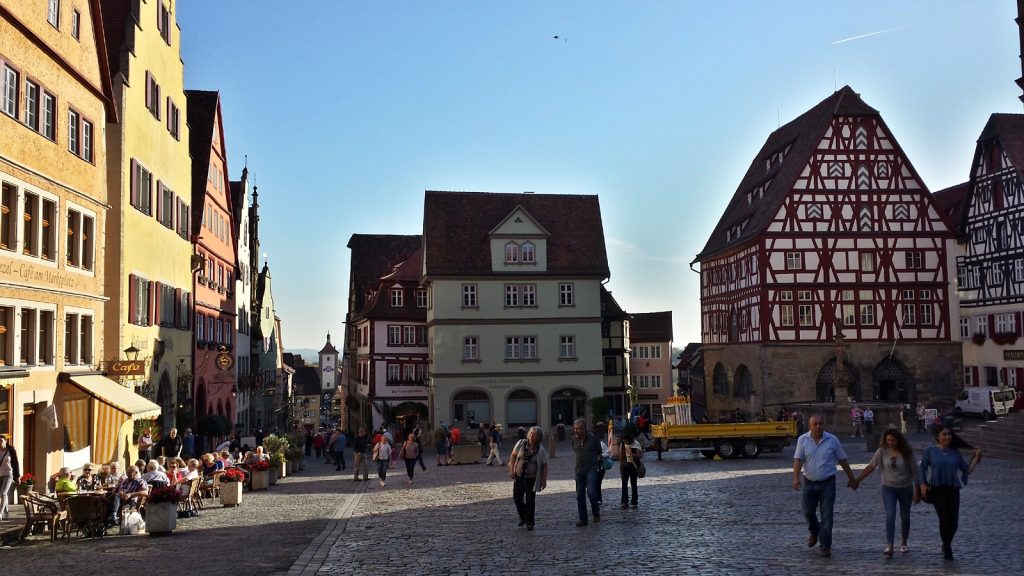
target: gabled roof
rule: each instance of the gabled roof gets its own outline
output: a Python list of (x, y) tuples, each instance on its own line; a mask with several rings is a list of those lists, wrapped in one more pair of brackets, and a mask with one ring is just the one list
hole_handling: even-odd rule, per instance
[(328, 331), (327, 337), (327, 341), (324, 347), (319, 351), (319, 355), (329, 354), (333, 354), (337, 355), (338, 353), (337, 349), (332, 345), (331, 340), (330, 334)]
[[(831, 125), (833, 118), (841, 116), (879, 116), (879, 112), (866, 104), (849, 86), (845, 86), (803, 114), (772, 133), (754, 159), (704, 248), (695, 258), (694, 263), (715, 254), (747, 244), (754, 239), (768, 226), (811, 158), (824, 134)], [(746, 194), (769, 180), (771, 184), (764, 190), (762, 199), (748, 206)], [(768, 171), (765, 170), (766, 160), (780, 152), (785, 152), (782, 162)], [(730, 239), (728, 231), (746, 222), (738, 237)]]
[(601, 304), (601, 312), (602, 318), (613, 320), (624, 320), (629, 316), (622, 308), (604, 285), (602, 285), (600, 294)]
[(320, 394), (321, 390), (321, 384), (319, 379), (318, 370), (314, 367), (304, 366), (297, 369), (292, 377), (292, 387), (294, 395), (299, 396), (316, 396)]
[(597, 195), (555, 195), (541, 194), (426, 191), (424, 203), (424, 270), (427, 275), (436, 276), (493, 274), (488, 234), (520, 205), (550, 234), (547, 240), (547, 274), (610, 277), (599, 202)]
[(102, 0), (97, 2), (103, 21), (103, 29), (106, 48), (106, 54), (101, 55), (101, 58), (106, 58), (111, 76), (121, 72), (127, 74), (127, 70), (120, 70), (120, 59), (122, 50), (129, 48), (125, 45), (129, 26), (136, 26), (136, 20), (132, 12), (130, 0)]
[(422, 239), (421, 235), (379, 235), (353, 234), (346, 246), (351, 250), (350, 267), (350, 314), (354, 316), (363, 312), (366, 304), (366, 293), (377, 288), (381, 278), (392, 271), (394, 266), (408, 259), (411, 254), (420, 248)]
[[(422, 249), (417, 249), (408, 258), (394, 266), (391, 272), (380, 278), (378, 284), (372, 288), (373, 293), (364, 306), (362, 315), (376, 319), (404, 319), (412, 321), (426, 321), (426, 309), (418, 307), (414, 292), (408, 292), (414, 289), (420, 284), (422, 261)], [(398, 285), (406, 291), (402, 307), (391, 306), (390, 289)]]
[(964, 182), (933, 193), (933, 198), (937, 209), (947, 220), (958, 235), (963, 234), (965, 223), (967, 198), (969, 187), (969, 182)]
[(642, 341), (647, 342), (671, 342), (673, 337), (672, 326), (672, 312), (667, 310), (662, 312), (642, 313), (634, 313), (630, 315), (630, 338), (632, 342)]
[(995, 113), (991, 115), (978, 140), (979, 145), (993, 138), (997, 138), (1019, 176), (1024, 176), (1024, 114)]
[(242, 237), (240, 228), (243, 214), (243, 208), (246, 204), (246, 197), (248, 186), (248, 174), (247, 167), (243, 167), (240, 180), (236, 181), (229, 181), (229, 192), (231, 205), (233, 216), (233, 224), (234, 238), (238, 239)]
[(680, 364), (689, 364), (693, 359), (694, 355), (699, 353), (702, 345), (698, 343), (691, 342), (686, 345), (679, 355)]
[(210, 168), (210, 158), (219, 102), (219, 91), (185, 90), (187, 105), (187, 118), (189, 129), (189, 146), (192, 159), (191, 224), (191, 237), (197, 238), (203, 222), (203, 212), (206, 202), (208, 175)]

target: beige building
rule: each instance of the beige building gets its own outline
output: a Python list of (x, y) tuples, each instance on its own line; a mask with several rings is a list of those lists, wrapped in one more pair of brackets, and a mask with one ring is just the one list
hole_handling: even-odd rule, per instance
[(5, 0), (0, 8), (0, 264), (0, 433), (12, 434), (12, 444), (20, 453), (21, 471), (44, 479), (62, 465), (76, 468), (91, 460), (107, 460), (119, 455), (126, 446), (132, 415), (152, 414), (155, 408), (97, 371), (108, 347), (102, 334), (107, 301), (104, 292), (104, 237), (108, 229), (107, 150), (105, 132), (119, 120), (114, 109), (98, 1), (77, 2)]
[(629, 326), (631, 351), (630, 362), (630, 383), (638, 405), (657, 421), (662, 417), (661, 408), (669, 396), (673, 395), (672, 372), (672, 311), (641, 313), (630, 314)]

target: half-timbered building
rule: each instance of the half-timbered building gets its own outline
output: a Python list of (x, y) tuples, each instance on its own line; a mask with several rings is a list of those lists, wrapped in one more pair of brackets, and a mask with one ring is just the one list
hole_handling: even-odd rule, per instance
[(709, 240), (693, 262), (700, 263), (703, 353), (707, 373), (709, 417), (796, 402), (833, 402), (837, 348), (843, 346), (843, 378), (853, 399), (898, 403), (926, 400), (936, 393), (950, 394), (961, 373), (959, 343), (952, 323), (957, 317), (952, 281), (954, 232), (934, 204), (933, 198), (879, 114), (847, 85), (772, 134), (754, 159)]
[(1022, 313), (1024, 309), (1024, 187), (1021, 180), (1024, 167), (1024, 114), (992, 114), (978, 140), (959, 220), (963, 250), (957, 261), (957, 275), (960, 303), (959, 336), (963, 341), (964, 385), (1024, 386), (1024, 351), (1017, 344), (1023, 328)]

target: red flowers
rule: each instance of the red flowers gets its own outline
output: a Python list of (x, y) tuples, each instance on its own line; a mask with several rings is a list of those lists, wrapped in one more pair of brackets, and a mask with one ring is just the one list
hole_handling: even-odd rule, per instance
[(20, 477), (19, 482), (22, 484), (31, 485), (35, 485), (36, 481), (35, 477), (30, 473), (26, 473)]
[(253, 472), (260, 471), (264, 471), (269, 470), (270, 466), (269, 462), (265, 460), (259, 460), (252, 463), (250, 467)]
[(228, 482), (244, 482), (245, 478), (245, 473), (241, 469), (235, 468), (227, 468), (220, 477), (220, 481), (223, 483)]
[(147, 500), (147, 503), (171, 503), (176, 504), (182, 501), (184, 497), (176, 487), (172, 486), (166, 486), (152, 489)]

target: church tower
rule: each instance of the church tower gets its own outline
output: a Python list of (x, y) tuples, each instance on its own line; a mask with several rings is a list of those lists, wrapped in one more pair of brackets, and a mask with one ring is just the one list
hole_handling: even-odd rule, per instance
[(319, 365), (320, 371), (321, 391), (325, 393), (334, 391), (337, 387), (338, 380), (339, 376), (338, 372), (339, 358), (338, 352), (332, 344), (330, 335), (328, 332), (326, 344), (319, 353)]

